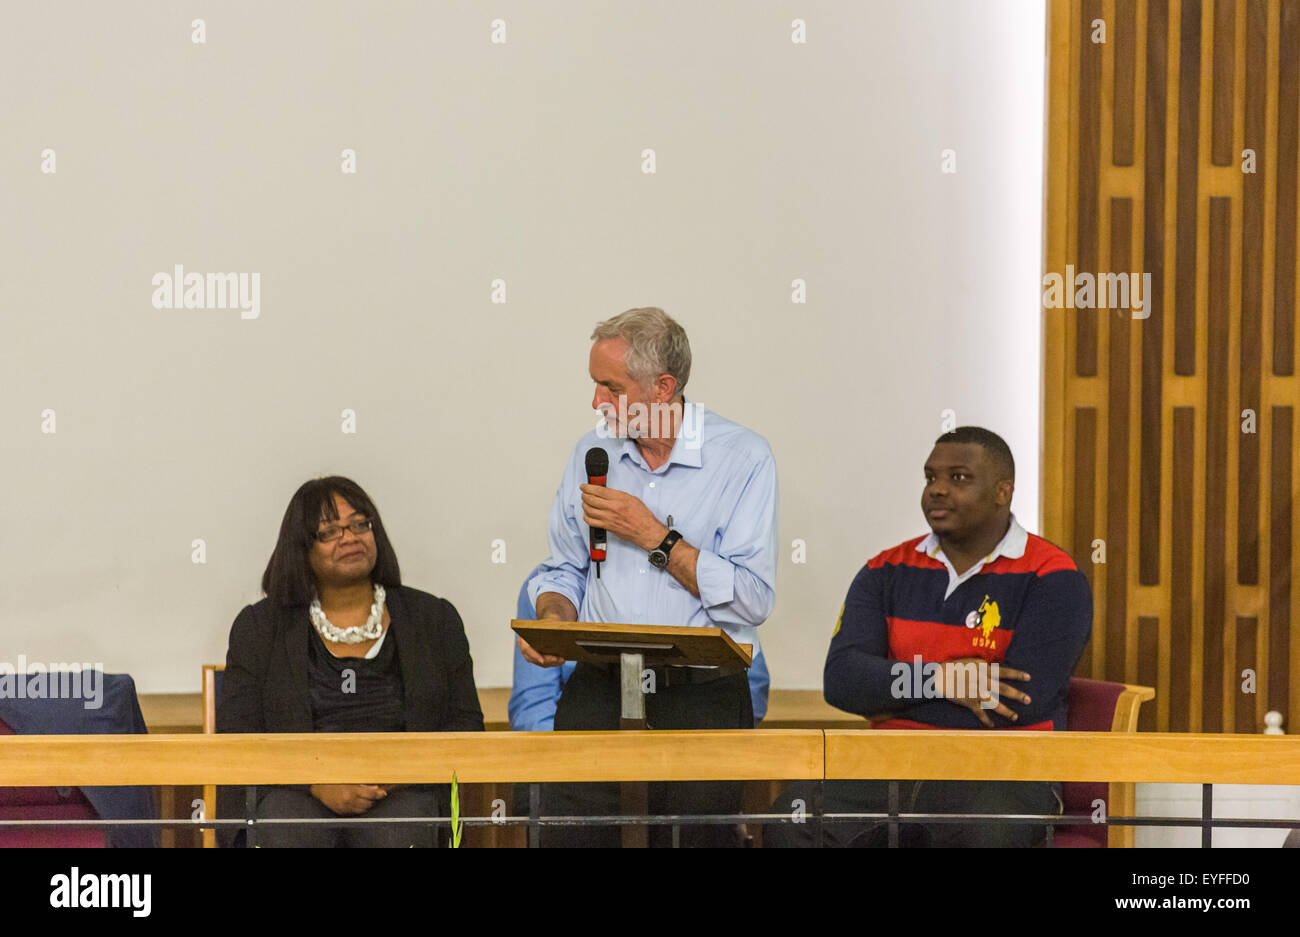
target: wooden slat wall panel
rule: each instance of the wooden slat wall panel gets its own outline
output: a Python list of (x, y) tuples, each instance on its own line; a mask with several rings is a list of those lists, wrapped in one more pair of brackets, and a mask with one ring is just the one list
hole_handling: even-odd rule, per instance
[[(1256, 657), (1258, 619), (1253, 616), (1238, 616), (1236, 620), (1236, 663), (1234, 672), (1239, 675), (1249, 671), (1258, 672)], [(1254, 704), (1243, 697), (1235, 708), (1235, 724), (1233, 731), (1240, 733), (1251, 733), (1259, 731), (1262, 727), (1257, 724)]]
[(1175, 99), (1178, 112), (1177, 157), (1175, 287), (1173, 313), (1174, 325), (1174, 374), (1191, 376), (1195, 371), (1195, 320), (1197, 296), (1197, 236), (1199, 199), (1198, 184), (1200, 165), (1200, 114), (1201, 0), (1182, 0), (1179, 47), (1179, 78)]
[[(1292, 558), (1292, 545), (1294, 492), (1293, 407), (1279, 406), (1272, 409), (1271, 493), (1270, 548), (1273, 568), (1290, 567)], [(1290, 628), (1292, 597), (1286, 580), (1278, 575), (1272, 584), (1269, 595), (1268, 630), (1268, 708), (1284, 713), (1290, 711), (1294, 720), (1300, 694), (1291, 694), (1289, 690), (1291, 649), (1294, 643)]]
[[(1149, 316), (1143, 323), (1142, 336), (1140, 476), (1139, 495), (1140, 537), (1139, 547), (1140, 585), (1156, 585), (1159, 581), (1160, 534), (1162, 509), (1161, 493), (1164, 353), (1163, 348), (1165, 273), (1165, 203), (1167, 78), (1168, 60), (1168, 9), (1164, 0), (1153, 0), (1147, 9), (1144, 168), (1144, 232), (1143, 271), (1151, 273), (1152, 295), (1146, 299)], [(1049, 151), (1049, 173), (1062, 168)], [(1050, 422), (1055, 415), (1048, 413), (1045, 420)]]
[[(1092, 551), (1091, 543), (1096, 530), (1095, 511), (1096, 487), (1095, 457), (1097, 437), (1097, 409), (1090, 407), (1080, 407), (1075, 410), (1075, 432), (1073, 449), (1076, 454), (1076, 462), (1073, 473), (1076, 495), (1075, 530), (1071, 541), (1071, 551), (1075, 557), (1088, 557)], [(1084, 571), (1090, 580), (1096, 581), (1091, 566), (1086, 564)], [(1094, 628), (1094, 642), (1097, 636)]]
[(1169, 584), (1171, 595), (1170, 664), (1170, 714), (1168, 731), (1186, 731), (1190, 730), (1190, 699), (1194, 605), (1192, 597), (1194, 588), (1193, 543), (1196, 533), (1194, 518), (1196, 510), (1194, 486), (1193, 461), (1189, 455), (1195, 443), (1194, 412), (1192, 408), (1180, 407), (1173, 410), (1173, 452), (1183, 454), (1172, 459), (1171, 495), (1172, 499), (1171, 521), (1172, 569)]
[[(1073, 449), (1076, 461), (1072, 475), (1076, 487), (1075, 529), (1070, 548), (1073, 555), (1079, 557), (1090, 556), (1095, 522), (1095, 507), (1096, 490), (1093, 460), (1096, 449), (1097, 421), (1095, 407), (1076, 408), (1074, 423), (1075, 428)], [(1094, 669), (1091, 660), (1097, 648), (1104, 646), (1104, 637), (1095, 624), (1091, 638), (1082, 652), (1078, 673), (1085, 677), (1091, 676)], [(1096, 584), (1091, 565), (1084, 565), (1083, 570), (1093, 584), (1095, 594)]]
[(1136, 12), (1137, 0), (1115, 0), (1116, 18), (1115, 46), (1113, 136), (1113, 163), (1118, 166), (1132, 166), (1134, 161), (1135, 56), (1136, 52)]
[[(1128, 488), (1127, 483), (1108, 485), (1107, 509), (1104, 526), (1107, 546), (1105, 648), (1107, 673), (1125, 673), (1126, 625), (1127, 620)], [(1109, 316), (1108, 416), (1107, 479), (1127, 479), (1129, 468), (1130, 411), (1129, 400), (1131, 335), (1133, 319), (1127, 308)], [(1132, 267), (1132, 200), (1128, 198), (1111, 199), (1110, 250), (1110, 270), (1126, 270)]]
[[(1157, 686), (1156, 706), (1144, 707), (1141, 729), (1259, 732), (1265, 711), (1279, 709), (1290, 732), (1300, 732), (1300, 694), (1289, 691), (1290, 674), (1300, 665), (1300, 558), (1293, 544), (1299, 438), (1293, 423), (1300, 387), (1295, 375), (1298, 229), (1300, 225), (1300, 0), (1049, 0), (1048, 231), (1044, 270), (1064, 276), (1066, 265), (1094, 276), (1100, 302), (1106, 273), (1150, 274), (1132, 309), (1044, 310), (1046, 378), (1052, 388), (1044, 407), (1043, 533), (1072, 551), (1092, 583), (1097, 619), (1079, 674)], [(1091, 544), (1106, 541), (1106, 567), (1093, 568)], [(1092, 21), (1106, 17), (1106, 43), (1093, 43)], [(1243, 671), (1254, 671), (1257, 695), (1243, 689)]]
[[(1101, 125), (1102, 45), (1090, 42), (1082, 45), (1079, 81), (1086, 90), (1079, 98), (1080, 108), (1079, 116), (1080, 132), (1076, 138), (1079, 145), (1078, 160), (1077, 203), (1088, 208), (1079, 215), (1076, 231), (1076, 252), (1081, 270), (1093, 270), (1098, 254), (1099, 205), (1098, 186)], [(1076, 310), (1076, 352), (1075, 371), (1078, 376), (1092, 376), (1097, 374), (1098, 323), (1095, 309)], [(1081, 28), (1090, 33), (1092, 21), (1102, 18), (1102, 0), (1081, 0)]]
[[(1159, 685), (1159, 621), (1156, 617), (1142, 616), (1137, 618), (1138, 636), (1138, 648), (1137, 685), (1154, 687)], [(1142, 706), (1139, 712), (1138, 731), (1157, 731), (1157, 707), (1149, 704)]]
[(1226, 601), (1224, 572), (1226, 555), (1228, 394), (1230, 218), (1231, 199), (1213, 196), (1210, 200), (1208, 276), (1208, 318), (1205, 373), (1205, 473), (1203, 519), (1204, 550), (1203, 593), (1203, 679), (1205, 706), (1201, 731), (1219, 731), (1223, 729), (1221, 702), (1211, 705), (1211, 701), (1222, 700), (1223, 680), (1222, 675)]
[(1236, 7), (1236, 0), (1215, 0), (1214, 7), (1213, 71), (1212, 88), (1212, 163), (1217, 166), (1227, 166), (1233, 161), (1233, 80), (1235, 44), (1234, 38)]
[[(1264, 173), (1258, 171), (1243, 175), (1243, 216), (1241, 236), (1241, 278), (1239, 378), (1239, 402), (1241, 410), (1249, 410), (1262, 420), (1261, 404), (1263, 267), (1264, 215)], [(1260, 445), (1258, 433), (1238, 433), (1238, 480), (1237, 581), (1243, 585), (1257, 585), (1259, 581), (1259, 461)], [(1266, 107), (1267, 10), (1264, 0), (1248, 0), (1245, 46), (1245, 147), (1254, 150), (1258, 167), (1266, 152)]]
[(1277, 81), (1278, 118), (1275, 259), (1273, 371), (1277, 375), (1288, 376), (1294, 374), (1295, 309), (1297, 214), (1297, 173), (1300, 168), (1300, 56), (1300, 0), (1283, 0), (1279, 25), (1279, 69)]

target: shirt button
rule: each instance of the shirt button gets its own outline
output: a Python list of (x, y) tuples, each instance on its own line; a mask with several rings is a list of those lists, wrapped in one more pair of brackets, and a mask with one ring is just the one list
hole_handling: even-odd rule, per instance
[(649, 488), (655, 488), (655, 481), (654, 483), (653, 481), (649, 483)]
[(641, 570), (640, 568), (640, 573), (642, 574), (646, 573), (646, 569), (642, 568)]

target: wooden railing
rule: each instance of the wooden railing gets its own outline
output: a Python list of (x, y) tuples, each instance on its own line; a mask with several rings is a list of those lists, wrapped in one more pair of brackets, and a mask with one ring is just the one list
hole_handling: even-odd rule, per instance
[(551, 781), (876, 778), (1102, 781), (1188, 783), (1300, 784), (1300, 736), (1135, 733), (788, 730), (687, 730), (630, 732), (274, 734), (244, 735), (0, 736), (0, 786), (263, 784), (448, 782), (454, 770), (461, 783)]
[(821, 730), (723, 731), (669, 732), (328, 733), (243, 735), (11, 736), (0, 738), (0, 786), (369, 783), (449, 783), (454, 770), (461, 783), (582, 780), (586, 781), (822, 778), (824, 742)]
[(1231, 735), (1225, 734), (982, 731), (824, 731), (826, 778), (1038, 780), (1222, 784), (1300, 784), (1300, 736)]

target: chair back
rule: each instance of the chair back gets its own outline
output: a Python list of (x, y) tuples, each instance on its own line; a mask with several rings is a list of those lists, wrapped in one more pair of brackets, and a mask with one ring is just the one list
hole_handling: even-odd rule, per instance
[[(79, 787), (0, 787), (0, 819), (13, 820), (99, 820), (100, 816), (87, 799)], [(103, 848), (107, 846), (106, 833), (103, 828), (49, 827), (22, 829), (0, 829), (0, 848)], [(0, 718), (0, 735), (12, 735), (16, 734), (9, 724)]]
[[(1136, 732), (1138, 710), (1142, 701), (1154, 698), (1154, 688), (1072, 677), (1070, 681), (1067, 699), (1067, 731)], [(1108, 782), (1087, 782), (1067, 781), (1062, 784), (1063, 813), (1071, 815), (1088, 815), (1094, 812), (1094, 804), (1098, 799), (1105, 803), (1108, 812), (1115, 809)], [(1056, 845), (1064, 847), (1106, 847), (1108, 843), (1108, 829), (1104, 824), (1082, 826), (1059, 826), (1054, 835)]]
[[(203, 716), (203, 733), (212, 734), (216, 733), (215, 713), (220, 694), (224, 665), (204, 665), (202, 672)], [(206, 817), (216, 818), (217, 789), (215, 785), (205, 785), (203, 791), (203, 801)], [(202, 829), (203, 848), (216, 848), (216, 836), (214, 828)]]

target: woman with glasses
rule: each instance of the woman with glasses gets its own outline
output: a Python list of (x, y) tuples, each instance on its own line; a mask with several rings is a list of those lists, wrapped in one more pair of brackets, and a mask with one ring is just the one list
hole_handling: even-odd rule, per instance
[[(216, 715), (218, 733), (315, 732), (482, 731), (484, 726), (474, 681), (468, 644), (460, 617), (451, 602), (401, 584), (398, 561), (373, 502), (354, 481), (336, 476), (305, 482), (292, 497), (281, 524), (278, 540), (262, 579), (263, 600), (242, 610), (233, 623)], [(446, 786), (375, 783), (257, 787), (257, 818), (420, 817), (446, 816)], [(308, 824), (257, 827), (249, 846), (433, 846), (439, 839), (429, 825), (380, 823), (342, 828)], [(221, 788), (218, 817), (245, 816), (245, 788)], [(233, 833), (221, 838), (229, 845), (236, 839)]]

